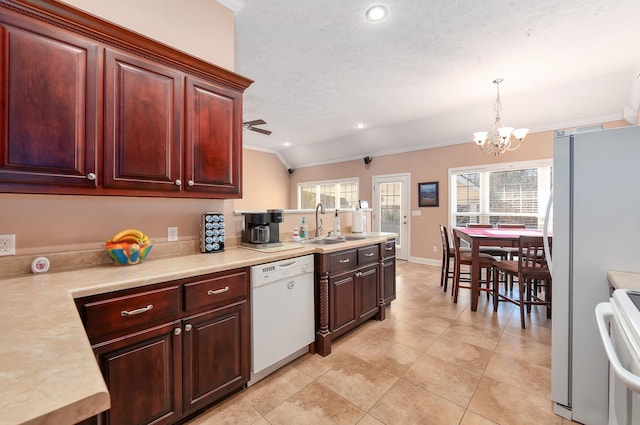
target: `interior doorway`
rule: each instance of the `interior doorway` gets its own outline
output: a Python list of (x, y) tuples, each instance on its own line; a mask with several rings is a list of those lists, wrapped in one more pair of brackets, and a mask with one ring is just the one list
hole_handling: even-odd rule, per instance
[(373, 192), (372, 196), (373, 202), (372, 231), (393, 232), (397, 234), (396, 243), (396, 258), (400, 260), (407, 260), (409, 252), (409, 222), (408, 218), (409, 208), (409, 196), (410, 174), (399, 174), (380, 176), (374, 176), (372, 184)]

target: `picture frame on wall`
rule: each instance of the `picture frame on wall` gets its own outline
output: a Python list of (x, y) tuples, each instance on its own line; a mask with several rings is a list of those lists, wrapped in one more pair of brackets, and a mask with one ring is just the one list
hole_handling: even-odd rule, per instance
[(439, 182), (423, 182), (418, 184), (418, 193), (419, 207), (439, 207)]

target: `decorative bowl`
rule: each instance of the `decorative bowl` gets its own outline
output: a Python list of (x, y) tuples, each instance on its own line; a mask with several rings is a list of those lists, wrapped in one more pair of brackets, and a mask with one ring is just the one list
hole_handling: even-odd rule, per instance
[(146, 259), (154, 244), (150, 243), (142, 245), (135, 243), (122, 242), (118, 243), (111, 243), (113, 242), (105, 244), (105, 249), (112, 260), (118, 265), (133, 265), (141, 263)]

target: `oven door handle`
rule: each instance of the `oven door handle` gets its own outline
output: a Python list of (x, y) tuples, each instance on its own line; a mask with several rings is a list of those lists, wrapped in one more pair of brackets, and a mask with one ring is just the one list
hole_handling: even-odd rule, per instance
[(640, 393), (640, 377), (632, 373), (621, 364), (611, 340), (608, 328), (609, 323), (614, 314), (613, 310), (609, 302), (602, 302), (597, 305), (595, 311), (598, 327), (605, 351), (615, 375), (630, 389), (636, 393)]

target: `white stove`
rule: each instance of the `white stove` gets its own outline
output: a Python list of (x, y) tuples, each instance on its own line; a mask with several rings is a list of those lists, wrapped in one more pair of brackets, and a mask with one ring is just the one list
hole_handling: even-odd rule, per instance
[(596, 306), (596, 317), (603, 345), (609, 361), (609, 425), (627, 425), (640, 424), (640, 292), (627, 289), (617, 289), (608, 302), (601, 303)]

